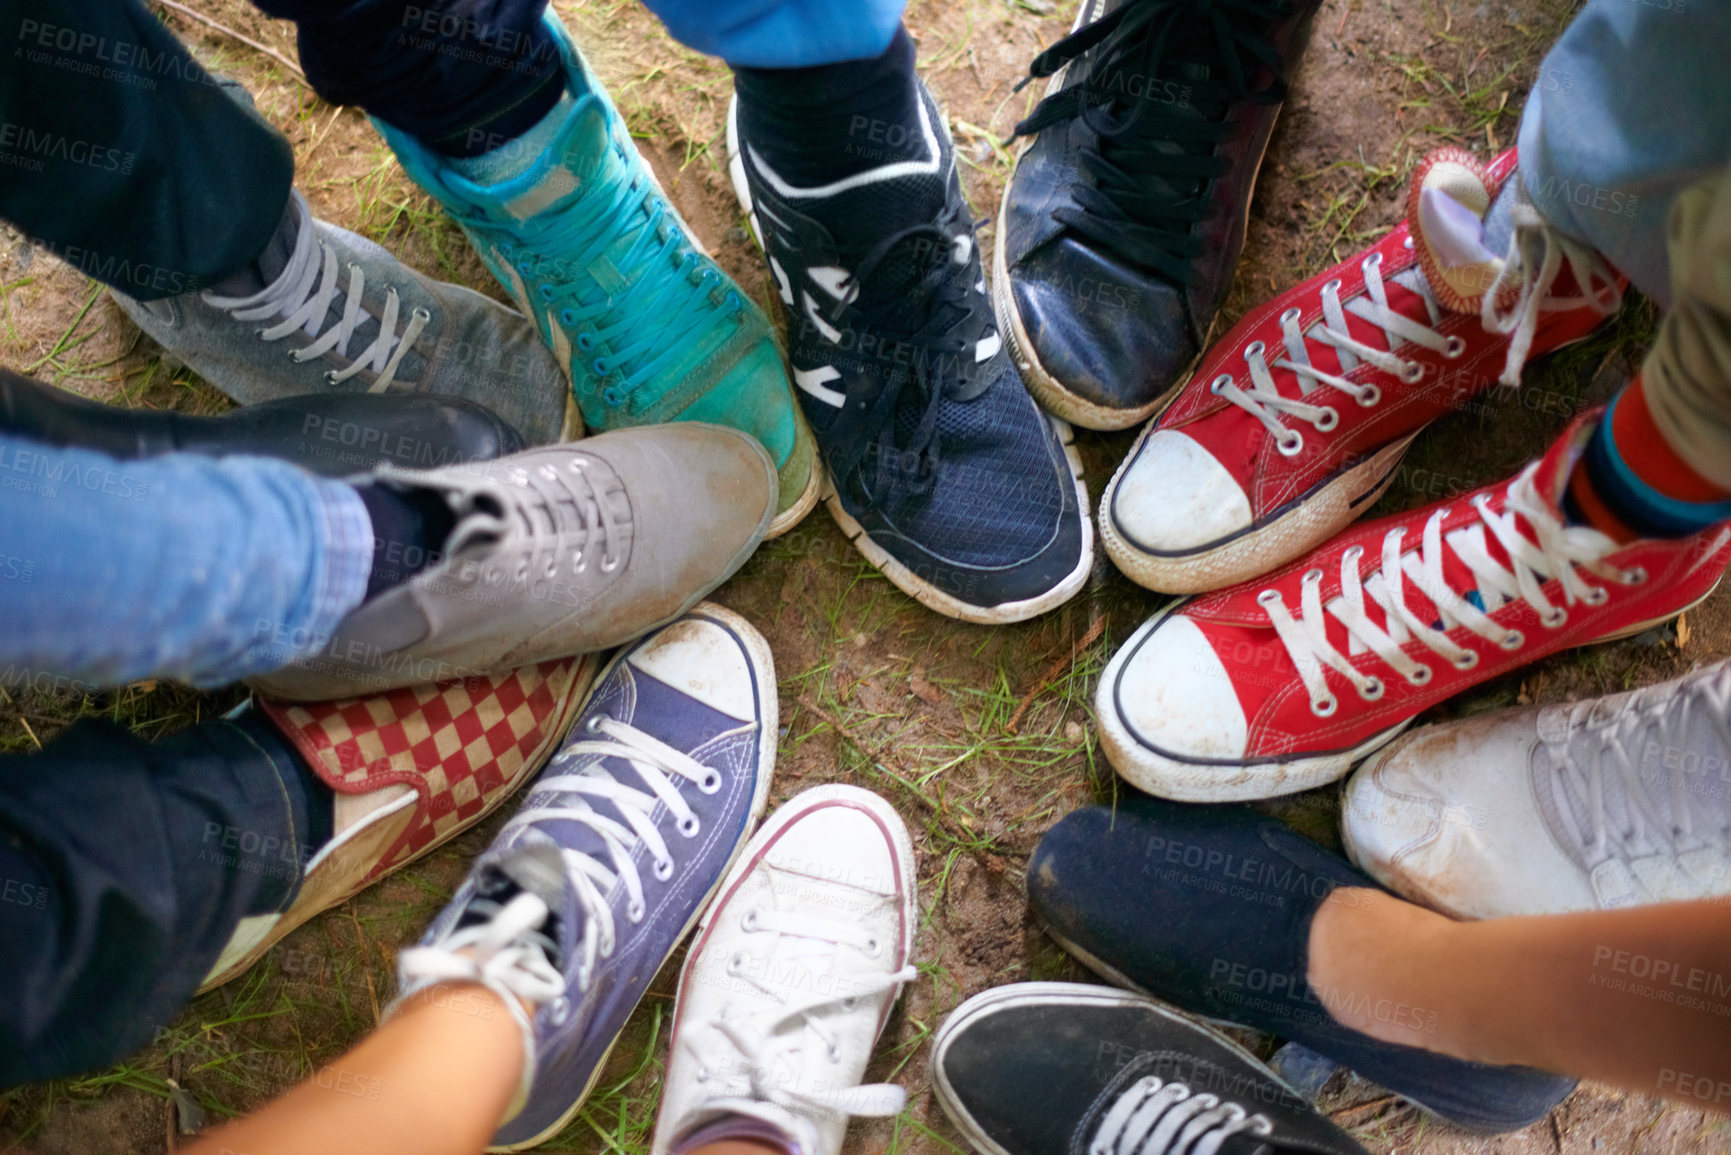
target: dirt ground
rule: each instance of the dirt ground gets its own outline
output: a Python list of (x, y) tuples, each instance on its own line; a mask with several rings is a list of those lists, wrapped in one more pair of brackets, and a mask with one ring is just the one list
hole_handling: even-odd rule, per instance
[[(1100, 561), (1084, 595), (1028, 625), (987, 629), (940, 619), (900, 594), (857, 556), (825, 515), (817, 514), (790, 536), (766, 546), (717, 598), (752, 619), (771, 641), (780, 678), (782, 743), (772, 804), (816, 783), (847, 780), (883, 792), (907, 819), (920, 854), (920, 974), (895, 1013), (868, 1077), (905, 1084), (911, 1100), (901, 1118), (854, 1125), (848, 1155), (966, 1150), (929, 1092), (928, 1036), (960, 1000), (984, 988), (1023, 979), (1090, 979), (1047, 938), (1026, 908), (1022, 868), (1042, 832), (1073, 807), (1112, 797), (1114, 777), (1097, 749), (1088, 702), (1107, 655), (1159, 602)], [(1395, 222), (1410, 166), (1430, 147), (1450, 141), (1487, 153), (1510, 145), (1541, 55), (1571, 16), (1571, 0), (1328, 0), (1264, 168), (1243, 263), (1221, 329), (1265, 296), (1349, 255)], [(295, 933), (244, 978), (196, 1001), (148, 1049), (109, 1071), (0, 1094), (0, 1146), (50, 1155), (116, 1155), (173, 1149), (173, 1078), (211, 1122), (249, 1109), (333, 1058), (369, 1028), (393, 989), (395, 949), (419, 935), (502, 816)], [(724, 180), (722, 134), (729, 84), (725, 69), (672, 43), (633, 0), (555, 1), (610, 87), (672, 197), (730, 272), (767, 304), (768, 284)], [(225, 32), (168, 12), (166, 19), (210, 68), (242, 77), (298, 150), (299, 183), (320, 215), (376, 239), (425, 272), (498, 293), (458, 232), (406, 178), (360, 113), (319, 103), (284, 67)], [(96, 285), (8, 233), (0, 234), (0, 355), (8, 366), (118, 404), (216, 412), (229, 404), (145, 340)], [(963, 177), (978, 216), (991, 216), (1009, 169), (1002, 141), (1036, 92), (1011, 93), (1035, 53), (1067, 31), (1077, 0), (913, 0), (907, 19), (968, 167)], [(1526, 387), (1440, 422), (1419, 440), (1379, 512), (1410, 507), (1510, 475), (1583, 405), (1606, 398), (1637, 362), (1653, 327), (1651, 310), (1637, 303), (1611, 331), (1529, 370)], [(1474, 1137), (1424, 1116), (1376, 1088), (1337, 1074), (1320, 1104), (1375, 1153), (1731, 1152), (1731, 1121), (1650, 1098), (1584, 1085), (1546, 1120), (1513, 1136)], [(1655, 682), (1731, 652), (1731, 594), (1721, 591), (1676, 626), (1545, 662), (1456, 699), (1432, 714), (1450, 718), (1516, 702), (1556, 702)], [(646, 1151), (653, 1121), (678, 957), (664, 969), (629, 1026), (590, 1104), (547, 1151)], [(55, 693), (0, 696), (0, 750), (31, 751), (80, 716), (113, 716), (156, 736), (229, 707), (240, 693), (204, 697), (148, 682), (100, 697)], [(235, 0), (195, 0), (200, 13), (293, 59), (293, 31)], [(1339, 802), (1334, 787), (1270, 807), (1311, 834), (1332, 841)], [(1097, 496), (1132, 436), (1082, 434), (1090, 491)]]

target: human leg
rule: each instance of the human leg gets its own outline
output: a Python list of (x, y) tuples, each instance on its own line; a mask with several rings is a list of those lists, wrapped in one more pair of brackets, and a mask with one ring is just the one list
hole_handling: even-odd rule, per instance
[(153, 745), (108, 722), (80, 722), (37, 754), (0, 757), (0, 871), (8, 896), (0, 905), (0, 967), (8, 994), (0, 1003), (0, 1086), (67, 1075), (116, 1061), (148, 1041), (194, 993), (240, 921), (288, 910), (301, 884), (301, 867), (331, 832), (331, 795), (303, 768), (283, 737), (255, 710), (236, 719), (205, 722)]
[(20, 578), (0, 584), (0, 658), (15, 668), (44, 671), (92, 685), (114, 685), (148, 676), (174, 677), (201, 686), (221, 685), (312, 651), (361, 600), (373, 562), (373, 536), (366, 510), (353, 486), (315, 477), (285, 463), (253, 458), (217, 460), (187, 455), (123, 462), (88, 450), (60, 449), (0, 433), (0, 536)]
[[(1308, 977), (1329, 1012), (1346, 1025), (1391, 1043), (1420, 1047), (1476, 1062), (1530, 1065), (1606, 1082), (1633, 1091), (1731, 1111), (1731, 905), (1715, 900), (1577, 913), (1457, 922), (1374, 889), (1340, 889), (1318, 910), (1310, 932)], [(1408, 1019), (1374, 1014), (1378, 1003), (1424, 1007), (1431, 1014), (1417, 1030)]]

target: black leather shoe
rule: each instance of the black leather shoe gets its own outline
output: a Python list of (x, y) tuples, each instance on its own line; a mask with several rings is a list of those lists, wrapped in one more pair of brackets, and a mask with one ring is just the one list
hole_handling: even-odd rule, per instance
[(53, 446), (94, 450), (125, 461), (183, 451), (209, 456), (256, 455), (289, 461), (319, 475), (342, 477), (389, 463), (412, 469), (426, 469), (470, 461), (490, 460), (523, 449), (520, 433), (483, 406), (456, 397), (406, 394), (327, 393), (297, 396), (246, 406), (217, 417), (194, 417), (169, 411), (123, 409), (90, 400), (0, 369), (0, 429)]
[(1046, 409), (1080, 426), (1105, 430), (1126, 428), (1152, 416), (1201, 353), (1240, 256), (1255, 180), (1291, 75), (1302, 54), (1320, 0), (1085, 0), (1074, 31), (1034, 60), (1029, 79), (1061, 75), (1015, 134), (1034, 138), (1019, 157), (1002, 204), (994, 266), (996, 309), (1023, 378)]

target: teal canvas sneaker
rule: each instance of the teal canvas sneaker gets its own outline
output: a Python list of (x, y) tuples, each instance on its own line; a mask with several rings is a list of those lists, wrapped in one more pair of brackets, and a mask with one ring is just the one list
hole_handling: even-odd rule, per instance
[(820, 490), (814, 439), (793, 397), (781, 354), (766, 316), (704, 252), (637, 151), (622, 119), (560, 21), (549, 11), (545, 18), (563, 57), (572, 106), (550, 145), (519, 175), (490, 186), (462, 176), (416, 138), (374, 118), (407, 173), (446, 208), (569, 372), (575, 403), (588, 427), (598, 431), (684, 420), (730, 425), (759, 439), (777, 465), (781, 491), (771, 535), (789, 530), (814, 506)]

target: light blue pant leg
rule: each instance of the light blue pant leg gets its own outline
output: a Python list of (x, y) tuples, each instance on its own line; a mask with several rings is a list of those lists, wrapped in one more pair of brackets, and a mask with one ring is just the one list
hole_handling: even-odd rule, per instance
[(907, 0), (645, 0), (646, 6), (661, 19), (675, 38), (694, 50), (723, 59), (731, 65), (764, 68), (800, 68), (877, 57), (886, 50), (900, 22)]
[(364, 596), (373, 547), (370, 519), (353, 487), (313, 476), (282, 462), (253, 458), (218, 460), (183, 454), (125, 463), (94, 452), (53, 448), (0, 432), (0, 682), (39, 684), (43, 678), (65, 678), (98, 687), (159, 675), (207, 688), (275, 668), (317, 646)]
[(1731, 158), (1731, 3), (1727, 0), (1589, 0), (1542, 62), (1539, 78), (1525, 107), (1518, 137), (1522, 184), (1541, 214), (1562, 231), (1594, 245), (1626, 273), (1642, 292), (1667, 308), (1671, 303), (1665, 220), (1679, 193), (1722, 172)]

